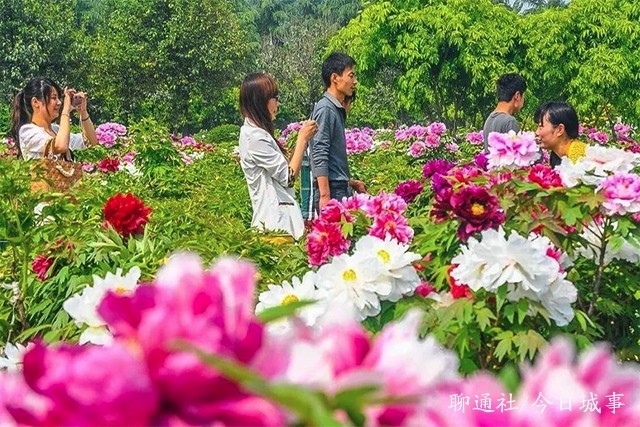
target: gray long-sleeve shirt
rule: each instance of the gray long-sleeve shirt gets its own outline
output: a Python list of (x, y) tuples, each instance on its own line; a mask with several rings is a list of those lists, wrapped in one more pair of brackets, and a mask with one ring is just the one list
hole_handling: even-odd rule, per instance
[(311, 166), (314, 177), (327, 176), (330, 181), (349, 181), (350, 175), (347, 158), (345, 128), (346, 111), (339, 101), (329, 93), (325, 92), (322, 98), (316, 103), (312, 115), (312, 119), (316, 120), (318, 128), (316, 135), (309, 143)]

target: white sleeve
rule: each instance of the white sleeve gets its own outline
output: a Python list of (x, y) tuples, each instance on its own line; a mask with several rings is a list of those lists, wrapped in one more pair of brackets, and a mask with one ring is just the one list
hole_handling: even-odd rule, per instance
[(84, 138), (82, 134), (70, 134), (69, 148), (73, 151), (82, 150), (86, 149), (87, 148), (84, 142)]
[(26, 160), (43, 157), (44, 153), (44, 149), (47, 142), (54, 138), (41, 128), (31, 124), (26, 124), (21, 127), (19, 133), (19, 139), (21, 151), (24, 159)]
[(254, 160), (256, 166), (260, 167), (266, 170), (267, 174), (284, 187), (288, 187), (289, 175), (289, 167), (286, 159), (282, 152), (278, 149), (277, 144), (272, 138), (255, 134), (255, 135), (248, 147), (248, 152)]

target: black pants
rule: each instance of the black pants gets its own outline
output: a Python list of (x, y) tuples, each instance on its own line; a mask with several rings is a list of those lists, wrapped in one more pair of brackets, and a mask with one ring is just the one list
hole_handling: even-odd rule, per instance
[[(329, 181), (330, 198), (341, 202), (344, 197), (350, 197), (352, 194), (348, 181)], [(318, 187), (317, 181), (314, 179), (313, 204), (314, 211), (317, 215), (320, 212), (319, 207), (320, 193)]]

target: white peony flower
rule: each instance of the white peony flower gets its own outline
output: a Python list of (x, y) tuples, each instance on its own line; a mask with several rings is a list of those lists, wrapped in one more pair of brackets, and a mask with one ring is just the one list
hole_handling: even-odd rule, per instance
[[(593, 260), (595, 262), (599, 262), (600, 252), (603, 243), (601, 238), (603, 231), (601, 226), (594, 222), (588, 225), (590, 226), (584, 227), (581, 237), (586, 240), (589, 244), (577, 246), (577, 254), (585, 258)], [(640, 249), (630, 243), (625, 239), (622, 246), (614, 250), (611, 249), (611, 245), (607, 245), (604, 258), (604, 263), (607, 264), (615, 259), (625, 260), (632, 263), (636, 263), (640, 262)], [(613, 230), (617, 230), (617, 222), (612, 222)]]
[(74, 319), (77, 326), (81, 327), (86, 324), (88, 327), (80, 337), (79, 343), (82, 344), (89, 342), (94, 344), (103, 345), (109, 344), (112, 340), (112, 335), (108, 330), (104, 321), (97, 312), (97, 308), (108, 291), (112, 291), (118, 294), (128, 294), (133, 292), (137, 286), (141, 271), (136, 265), (123, 277), (121, 269), (117, 269), (116, 273), (107, 273), (104, 279), (94, 275), (93, 278), (93, 286), (87, 286), (79, 293), (75, 294), (63, 302), (63, 309)]
[(343, 254), (333, 258), (331, 263), (323, 265), (318, 271), (316, 281), (318, 287), (326, 292), (327, 304), (332, 304), (332, 300), (338, 300), (339, 304), (347, 304), (353, 307), (357, 314), (359, 321), (367, 317), (377, 315), (381, 310), (379, 295), (390, 295), (392, 285), (388, 282), (376, 282), (379, 272), (379, 262), (374, 258), (357, 254), (351, 255)]
[(410, 295), (415, 291), (416, 287), (420, 285), (420, 279), (412, 263), (420, 259), (421, 255), (411, 252), (407, 252), (409, 246), (400, 244), (398, 241), (388, 236), (385, 240), (372, 236), (364, 236), (358, 240), (355, 246), (355, 252), (376, 259), (379, 265), (380, 273), (376, 281), (381, 282), (388, 282), (391, 286), (391, 291), (388, 295), (379, 294), (382, 299), (394, 302), (398, 301), (403, 295)]
[(468, 285), (472, 290), (476, 291), (481, 288), (494, 292), (501, 286), (506, 283), (518, 284), (524, 290), (530, 290), (538, 292), (546, 288), (556, 277), (558, 273), (558, 263), (546, 256), (546, 252), (541, 252), (536, 246), (513, 230), (506, 240), (503, 228), (499, 230), (486, 230), (481, 233), (482, 241), (480, 242), (473, 237), (469, 238), (467, 247), (462, 246), (462, 254), (453, 258), (452, 263), (459, 265), (451, 271), (452, 277), (460, 283)]
[(142, 173), (138, 170), (133, 162), (120, 162), (119, 166), (118, 167), (120, 171), (125, 171), (134, 177), (138, 177), (142, 176)]
[(588, 146), (585, 152), (585, 156), (581, 158), (575, 163), (565, 157), (555, 170), (560, 174), (564, 187), (573, 187), (581, 183), (593, 186), (597, 186), (608, 176), (616, 172), (629, 172), (636, 166), (640, 164), (640, 155), (612, 147), (594, 146)]
[(5, 370), (11, 372), (16, 372), (21, 370), (23, 354), (29, 349), (23, 345), (18, 343), (14, 344), (7, 342), (4, 347), (0, 353), (0, 371)]
[[(281, 286), (275, 285), (268, 285), (268, 290), (264, 292), (260, 293), (258, 303), (255, 310), (256, 314), (258, 314), (269, 308), (285, 305), (304, 300), (311, 300), (316, 301), (314, 304), (308, 305), (298, 310), (296, 316), (303, 320), (305, 325), (312, 327), (315, 326), (318, 319), (324, 312), (326, 308), (324, 293), (315, 287), (315, 272), (309, 271), (303, 277), (302, 281), (297, 277), (292, 278), (291, 283), (284, 281)], [(281, 334), (291, 329), (291, 319), (280, 319), (267, 325), (269, 331), (275, 334)]]

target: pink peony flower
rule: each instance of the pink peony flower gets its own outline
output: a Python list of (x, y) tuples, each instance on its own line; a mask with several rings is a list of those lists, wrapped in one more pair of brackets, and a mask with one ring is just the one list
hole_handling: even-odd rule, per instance
[(424, 141), (426, 147), (431, 148), (436, 148), (440, 146), (440, 136), (436, 134), (427, 134)]
[(437, 293), (436, 289), (430, 283), (426, 282), (423, 281), (416, 289), (416, 293), (421, 296), (423, 297), (427, 297), (433, 293)]
[(597, 142), (602, 145), (606, 144), (609, 140), (609, 139), (608, 135), (604, 132), (593, 129), (588, 135), (589, 139)]
[(318, 266), (328, 262), (330, 256), (337, 256), (347, 252), (351, 244), (350, 240), (346, 239), (342, 233), (341, 228), (339, 223), (335, 223), (329, 222), (320, 218), (316, 218), (312, 223), (312, 229), (307, 238), (307, 244), (306, 248), (308, 253), (309, 260), (309, 264), (313, 266)]
[(419, 195), (424, 191), (422, 184), (416, 180), (408, 180), (401, 183), (395, 188), (394, 193), (400, 196), (407, 204), (412, 202)]
[[(199, 357), (191, 352), (176, 349), (174, 345), (179, 341), (188, 343), (206, 352), (236, 361), (269, 378), (285, 367), (286, 359), (272, 347), (265, 345), (263, 327), (253, 314), (256, 271), (252, 266), (246, 263), (229, 259), (219, 261), (208, 271), (204, 270), (198, 257), (190, 254), (177, 254), (172, 256), (167, 265), (159, 271), (153, 286), (140, 286), (131, 297), (108, 293), (97, 311), (109, 325), (117, 340), (136, 343), (149, 375), (163, 402), (163, 418), (176, 418), (183, 424), (209, 425), (217, 422), (233, 425), (282, 425), (284, 421), (282, 412), (272, 404), (243, 390), (235, 383), (201, 361)], [(283, 362), (275, 368), (264, 363), (264, 352), (271, 355), (269, 360)]]
[(414, 142), (413, 142), (409, 149), (409, 154), (413, 157), (419, 157), (423, 156), (426, 150), (426, 146), (424, 142), (420, 141), (416, 141)]
[(628, 213), (636, 213), (640, 211), (640, 178), (637, 174), (624, 172), (618, 172), (604, 179), (598, 187), (596, 191), (600, 191), (606, 199), (602, 205), (607, 215), (624, 215)]
[(96, 168), (95, 164), (93, 163), (87, 162), (83, 162), (82, 167), (83, 172), (90, 173), (94, 172)]
[(489, 152), (488, 157), (489, 161), (488, 165), (490, 169), (502, 167), (518, 167), (527, 166), (537, 159), (539, 155), (534, 132), (523, 132), (516, 134), (513, 130), (505, 134), (495, 132), (491, 132), (488, 137)]
[(369, 197), (363, 209), (367, 215), (374, 218), (383, 213), (403, 214), (407, 210), (407, 205), (403, 198), (396, 194), (392, 193), (388, 193), (381, 191), (378, 195)]
[(340, 202), (332, 198), (323, 208), (320, 213), (320, 217), (324, 220), (333, 223), (340, 223), (343, 219), (347, 222), (353, 222), (353, 219), (346, 207)]
[(481, 132), (471, 132), (466, 135), (466, 139), (470, 144), (475, 145), (482, 145), (484, 141), (483, 133)]
[(427, 127), (427, 131), (429, 134), (441, 136), (445, 133), (447, 129), (445, 124), (440, 122), (433, 122)]

